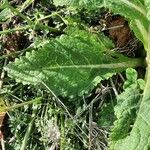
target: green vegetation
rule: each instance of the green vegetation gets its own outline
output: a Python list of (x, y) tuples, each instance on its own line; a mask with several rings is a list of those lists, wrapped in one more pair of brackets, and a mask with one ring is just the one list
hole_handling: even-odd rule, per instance
[[(49, 149), (72, 150), (100, 149), (125, 150), (148, 150), (150, 147), (150, 113), (149, 108), (150, 104), (150, 95), (149, 91), (150, 87), (150, 0), (103, 0), (99, 1), (79, 0), (53, 0), (53, 2), (46, 0), (38, 2), (31, 0), (16, 2), (4, 0), (0, 2), (1, 46), (0, 66), (1, 76), (0, 85), (1, 103), (0, 112), (8, 112), (8, 121), (3, 121), (3, 130), (5, 142), (1, 140), (2, 149), (19, 150), (31, 149), (38, 150)], [(137, 50), (138, 55), (133, 57), (128, 56), (119, 52), (114, 40), (110, 38), (107, 31), (108, 13), (112, 16), (123, 16), (128, 22), (130, 28), (140, 45)], [(95, 26), (96, 20), (101, 28), (96, 31), (92, 29)]]

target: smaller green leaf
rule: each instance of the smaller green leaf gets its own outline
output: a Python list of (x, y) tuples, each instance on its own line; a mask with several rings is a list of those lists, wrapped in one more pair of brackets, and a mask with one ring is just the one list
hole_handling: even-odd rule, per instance
[(135, 86), (133, 83), (136, 83), (137, 79), (137, 73), (134, 69), (130, 68), (129, 67), (126, 71), (126, 75), (127, 79), (124, 84), (123, 87), (124, 90), (128, 88), (128, 87)]
[(5, 21), (9, 18), (11, 14), (9, 9), (7, 8), (3, 9), (0, 13), (0, 22), (4, 22)]
[(129, 68), (126, 70), (126, 74), (127, 80), (132, 81), (130, 82), (135, 82), (137, 79), (137, 73), (135, 69)]
[(138, 79), (137, 81), (139, 85), (141, 90), (144, 90), (145, 86), (145, 81), (142, 79)]

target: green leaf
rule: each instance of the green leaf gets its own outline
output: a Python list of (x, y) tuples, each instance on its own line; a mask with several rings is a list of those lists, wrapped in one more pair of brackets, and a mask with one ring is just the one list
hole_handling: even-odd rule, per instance
[(135, 82), (137, 79), (137, 74), (136, 70), (132, 69), (133, 68), (129, 68), (126, 70), (126, 74), (127, 80), (132, 81), (130, 82)]
[(67, 96), (74, 97), (72, 96), (81, 95), (86, 93), (99, 83), (102, 79), (103, 80), (107, 79), (116, 73), (124, 70), (129, 67), (135, 67), (141, 65), (141, 60), (137, 59), (132, 59), (124, 56), (112, 50), (113, 45), (111, 41), (106, 37), (102, 33), (100, 36), (91, 33), (87, 31), (81, 30), (74, 28), (72, 28), (66, 32), (69, 35), (63, 35), (59, 38), (49, 41), (49, 43), (45, 43), (43, 46), (38, 48), (38, 51), (27, 52), (25, 56), (21, 57), (20, 59), (16, 59), (14, 63), (10, 63), (6, 68), (8, 75), (16, 79), (16, 81), (21, 82), (25, 84), (33, 84), (35, 85), (44, 83), (53, 91), (58, 95)]
[(133, 1), (129, 0), (108, 0), (106, 1), (105, 2), (105, 6), (110, 8), (111, 10), (115, 11), (115, 12), (120, 14), (128, 18), (133, 19), (139, 19), (139, 17), (141, 17), (140, 19), (145, 20), (146, 18), (145, 19), (147, 12), (145, 9), (145, 6), (138, 0), (131, 0)]
[(129, 20), (131, 29), (133, 30), (137, 38), (143, 43), (146, 50), (147, 50), (148, 44), (148, 32), (149, 22), (147, 17), (148, 13), (148, 12), (144, 3), (142, 0), (112, 0), (108, 0), (106, 1), (105, 2), (105, 7), (107, 7), (111, 9), (112, 11), (125, 17)]
[(103, 0), (53, 0), (53, 1), (56, 6), (60, 5), (58, 6), (64, 6), (64, 5), (68, 6), (72, 6), (76, 8), (85, 8), (92, 9), (96, 9), (103, 6)]
[(138, 79), (137, 81), (139, 85), (141, 90), (144, 90), (145, 85), (145, 81), (142, 79)]
[(3, 22), (7, 20), (11, 15), (10, 10), (7, 8), (3, 9), (0, 13), (0, 22)]
[(137, 74), (136, 70), (132, 69), (133, 68), (128, 68), (126, 71), (126, 75), (127, 79), (124, 84), (123, 87), (124, 90), (127, 89), (127, 88), (132, 86), (133, 85), (134, 87), (134, 84), (132, 84), (137, 82)]
[(98, 125), (101, 126), (105, 126), (106, 129), (107, 127), (110, 128), (113, 124), (114, 120), (116, 119), (114, 113), (114, 105), (111, 103), (104, 103), (99, 113), (98, 121)]
[(145, 0), (145, 5), (147, 9), (147, 17), (150, 22), (150, 0)]
[[(114, 150), (128, 150), (126, 149), (135, 150), (148, 150), (150, 147), (150, 122), (149, 117), (150, 119), (149, 106), (150, 106), (149, 101), (145, 101), (145, 97), (144, 99), (142, 99), (141, 90), (141, 86), (143, 90), (143, 87), (140, 85), (144, 85), (144, 79), (142, 82), (142, 79), (136, 81), (133, 79), (131, 85), (125, 88), (124, 92), (119, 95), (118, 95), (117, 99), (118, 103), (115, 108), (115, 112), (117, 119), (115, 122), (110, 138), (111, 144), (110, 143), (110, 148)], [(136, 73), (133, 69), (129, 69), (131, 70), (127, 70), (127, 76), (129, 76)], [(130, 83), (132, 78), (132, 76), (129, 80)]]
[(124, 92), (117, 96), (117, 104), (114, 109), (115, 110), (115, 114), (117, 118), (117, 119), (114, 124), (114, 126), (112, 130), (111, 136), (110, 136), (112, 144), (111, 146), (119, 140), (127, 136), (128, 135), (130, 130), (131, 130), (131, 126), (134, 122), (134, 118), (136, 118), (136, 110), (138, 105), (138, 101), (139, 101), (141, 97), (140, 90), (141, 90), (138, 85), (137, 78), (137, 74), (135, 70), (131, 68), (128, 68), (126, 72), (127, 79), (124, 85)]

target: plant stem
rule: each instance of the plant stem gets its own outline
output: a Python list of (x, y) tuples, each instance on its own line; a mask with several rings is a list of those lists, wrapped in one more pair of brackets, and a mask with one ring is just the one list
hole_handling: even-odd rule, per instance
[(93, 146), (94, 148), (94, 142), (96, 144), (95, 140), (92, 139), (94, 139), (93, 136), (92, 131), (93, 133), (93, 123), (92, 125), (93, 121), (93, 101), (92, 101), (89, 108), (89, 143), (88, 150), (92, 150)]
[(150, 101), (150, 64), (148, 64), (148, 67), (146, 69), (146, 82), (143, 95), (143, 99), (142, 102), (145, 102)]
[(119, 95), (118, 94), (118, 92), (112, 79), (111, 77), (110, 79), (110, 83), (114, 92), (115, 96)]
[(49, 18), (53, 16), (57, 16), (58, 17), (66, 24), (68, 24), (67, 20), (65, 20), (61, 15), (60, 16), (58, 12), (55, 12), (51, 14), (43, 17), (43, 18), (38, 19), (38, 21), (41, 21)]
[(21, 107), (25, 105), (27, 105), (40, 102), (42, 99), (40, 96), (39, 98), (35, 98), (35, 99), (27, 102), (23, 102), (23, 103), (12, 106), (8, 107), (5, 108), (5, 111), (11, 111), (9, 110), (15, 109)]
[(2, 136), (1, 142), (1, 146), (2, 150), (5, 150), (5, 146), (3, 137)]
[(23, 31), (31, 28), (32, 27), (34, 26), (32, 25), (26, 25), (28, 26), (24, 26), (11, 29), (0, 31), (0, 35), (14, 32), (18, 31), (22, 31), (23, 29)]
[(36, 116), (35, 117), (34, 116), (28, 126), (27, 130), (24, 137), (20, 150), (26, 150), (26, 148), (29, 137), (30, 136), (33, 125), (34, 121)]
[(65, 125), (64, 114), (61, 114), (61, 133), (60, 146), (60, 150), (64, 150), (65, 148)]
[[(0, 76), (0, 91), (2, 88), (5, 74), (5, 70), (3, 68)], [(4, 62), (4, 66), (3, 66), (4, 68), (7, 64), (7, 58), (5, 58)]]
[(27, 51), (33, 50), (34, 48), (29, 47), (22, 50), (13, 52), (11, 52), (8, 54), (7, 54), (0, 56), (0, 60), (6, 58), (13, 56), (15, 56), (23, 53)]
[(20, 12), (9, 4), (9, 3), (6, 4), (7, 6), (12, 12), (16, 14), (22, 18), (27, 21), (27, 22), (30, 26), (33, 22), (27, 17)]
[(40, 23), (35, 24), (35, 22), (30, 19), (23, 14), (17, 9), (16, 9), (13, 7), (7, 2), (5, 3), (7, 4), (5, 4), (7, 8), (9, 8), (12, 12), (16, 14), (22, 18), (27, 21), (27, 22), (31, 29), (32, 28), (34, 27), (36, 29), (41, 29), (46, 30), (46, 29), (50, 31), (51, 32), (59, 33), (60, 31), (58, 29), (51, 27), (50, 27), (46, 25), (44, 25)]
[[(147, 50), (145, 51), (147, 51), (147, 55), (146, 60), (147, 65), (145, 78), (146, 82), (144, 91), (143, 95), (143, 99), (142, 102), (150, 101), (150, 91), (149, 93), (150, 89), (150, 42), (149, 42), (147, 46)], [(150, 25), (149, 26), (148, 41), (150, 41)]]
[(31, 5), (34, 1), (35, 0), (26, 0), (22, 5), (20, 11), (21, 12)]

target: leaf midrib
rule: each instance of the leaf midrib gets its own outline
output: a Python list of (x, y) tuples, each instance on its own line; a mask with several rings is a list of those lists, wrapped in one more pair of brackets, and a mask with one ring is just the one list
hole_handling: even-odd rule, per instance
[(87, 69), (94, 68), (92, 69), (106, 68), (110, 69), (113, 68), (115, 69), (123, 67), (136, 67), (143, 66), (144, 62), (143, 59), (132, 59), (132, 60), (124, 62), (118, 63), (102, 64), (97, 64), (81, 65), (66, 65), (64, 66), (60, 65), (47, 67), (43, 67), (42, 70), (47, 70), (51, 69), (51, 70), (66, 69)]

